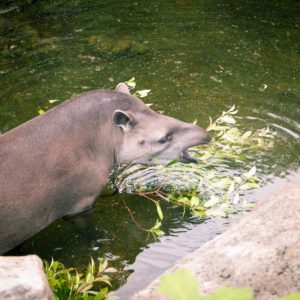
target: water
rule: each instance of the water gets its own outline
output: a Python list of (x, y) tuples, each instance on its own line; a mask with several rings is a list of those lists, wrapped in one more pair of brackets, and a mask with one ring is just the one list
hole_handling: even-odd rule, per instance
[[(39, 109), (48, 109), (73, 95), (92, 89), (115, 87), (117, 83), (135, 77), (139, 88), (153, 90), (145, 101), (153, 104), (154, 109), (190, 122), (197, 118), (199, 125), (208, 126), (208, 116), (215, 118), (234, 104), (239, 108), (241, 129), (245, 131), (269, 126), (277, 135), (275, 148), (259, 161), (265, 181), (270, 183), (280, 177), (284, 181), (286, 177), (299, 169), (300, 138), (299, 21), (296, 1), (223, 1), (219, 0), (209, 1), (151, 1), (37, 0), (31, 4), (0, 14), (0, 131), (5, 132), (37, 115)], [(17, 249), (14, 253), (36, 253), (47, 259), (55, 258), (70, 266), (81, 268), (87, 264), (90, 256), (96, 258), (106, 256), (120, 271), (114, 282), (114, 289), (124, 284), (130, 274), (135, 273), (130, 278), (148, 279), (144, 274), (161, 270), (178, 257), (193, 250), (225, 229), (207, 221), (201, 224), (188, 213), (183, 217), (181, 209), (164, 204), (165, 221), (164, 226), (167, 236), (157, 244), (135, 225), (128, 213), (121, 198), (125, 200), (141, 226), (150, 227), (155, 223), (156, 213), (152, 203), (136, 196), (124, 195), (100, 197), (92, 210), (71, 220), (59, 220)], [(3, 11), (13, 5), (2, 3), (0, 7)], [(51, 105), (48, 100), (60, 100)], [(156, 247), (160, 248), (161, 255), (157, 255)], [(148, 253), (153, 253), (149, 262)]]

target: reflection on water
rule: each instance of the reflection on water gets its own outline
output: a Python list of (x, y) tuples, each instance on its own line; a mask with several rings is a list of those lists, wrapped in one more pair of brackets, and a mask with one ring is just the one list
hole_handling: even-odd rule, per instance
[[(152, 92), (145, 101), (153, 104), (153, 108), (189, 122), (197, 118), (199, 125), (208, 126), (208, 116), (215, 118), (234, 104), (239, 108), (240, 122), (243, 131), (261, 128), (267, 125), (278, 134), (274, 150), (263, 156), (257, 163), (264, 166), (263, 176), (268, 180), (272, 180), (277, 176), (283, 177), (299, 168), (300, 105), (299, 84), (299, 25), (295, 1), (241, 1), (235, 0), (191, 1), (183, 0), (142, 2), (138, 1), (56, 0), (38, 0), (29, 5), (0, 14), (0, 131), (4, 132), (37, 115), (39, 108), (48, 109), (75, 94), (97, 88), (113, 88), (117, 83), (135, 76), (138, 83), (138, 89), (150, 88)], [(138, 222), (145, 227), (151, 227), (157, 218), (152, 204), (138, 197), (118, 195), (99, 199), (92, 211), (70, 220), (59, 220), (18, 249), (19, 253), (36, 253), (47, 259), (54, 257), (69, 265), (80, 267), (86, 265), (90, 256), (97, 257), (108, 256), (120, 269), (125, 268), (119, 275), (115, 287), (124, 283), (137, 256), (152, 240), (132, 222), (120, 198), (124, 197)], [(187, 213), (182, 220), (182, 210), (165, 205), (164, 211), (166, 215), (164, 229), (167, 234), (179, 235), (178, 230), (188, 231), (196, 221)], [(160, 244), (164, 252), (168, 252), (167, 237)], [(173, 244), (178, 251), (183, 247), (179, 240)], [(191, 238), (194, 247), (202, 243)], [(6, 9), (11, 6), (1, 3), (0, 8)], [(167, 255), (163, 254), (157, 261), (164, 261)], [(60, 100), (51, 105), (48, 100)], [(199, 226), (207, 229), (206, 223)], [(211, 232), (210, 239), (217, 233)]]

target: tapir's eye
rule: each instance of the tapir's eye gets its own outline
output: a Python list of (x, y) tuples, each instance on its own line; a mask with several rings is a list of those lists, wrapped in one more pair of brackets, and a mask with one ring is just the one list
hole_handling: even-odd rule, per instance
[(170, 141), (172, 138), (172, 136), (169, 132), (168, 134), (159, 140), (158, 142), (162, 144), (168, 142), (166, 141)]

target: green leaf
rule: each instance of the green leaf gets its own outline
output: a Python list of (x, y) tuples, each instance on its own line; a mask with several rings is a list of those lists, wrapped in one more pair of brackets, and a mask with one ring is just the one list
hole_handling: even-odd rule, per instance
[(211, 130), (219, 131), (223, 131), (228, 129), (231, 127), (225, 126), (213, 126)]
[(229, 187), (227, 192), (229, 193), (229, 194), (233, 192), (235, 188), (235, 184), (233, 180)]
[(175, 158), (175, 160), (172, 160), (163, 166), (167, 167), (173, 165), (178, 162), (177, 161)]
[(300, 292), (295, 292), (297, 293), (293, 293), (283, 297), (278, 300), (299, 300), (300, 298)]
[(163, 213), (160, 206), (159, 202), (155, 202), (158, 215), (161, 221), (162, 219), (163, 221)]
[(240, 188), (241, 190), (245, 190), (257, 188), (259, 187), (259, 184), (257, 183), (250, 182), (248, 183), (243, 184)]
[(160, 228), (162, 223), (158, 220), (156, 220), (156, 224), (150, 229), (155, 229), (153, 230)]
[(191, 201), (190, 199), (190, 203), (191, 207), (195, 207), (199, 205), (200, 203), (200, 199), (196, 196), (192, 196)]
[(207, 295), (202, 298), (204, 300), (252, 300), (253, 298), (251, 289), (245, 288), (238, 288), (225, 287), (218, 289), (215, 293), (208, 295)]
[(61, 101), (56, 99), (52, 99), (47, 101), (51, 104), (52, 104), (56, 102), (57, 102)]
[(233, 204), (236, 205), (239, 203), (240, 198), (238, 193), (236, 194), (235, 195), (233, 199)]
[(138, 91), (133, 95), (137, 95), (135, 96), (143, 98), (146, 97), (151, 90), (149, 90), (145, 89), (147, 90), (142, 90)]
[(223, 189), (223, 190), (227, 188), (227, 187), (231, 185), (231, 181), (232, 182), (230, 178), (226, 177), (224, 178), (219, 179), (219, 181), (215, 182), (213, 182), (211, 186), (214, 188)]
[(218, 217), (224, 217), (224, 218), (228, 216), (226, 214), (224, 210), (225, 209), (219, 208), (214, 208), (207, 210), (206, 213), (207, 216)]
[(256, 166), (253, 166), (248, 172), (243, 175), (246, 179), (248, 179), (253, 176), (256, 172)]
[(98, 270), (98, 274), (100, 274), (106, 269), (108, 264), (107, 259), (106, 260), (105, 258), (101, 260), (99, 266)]
[(220, 199), (215, 195), (211, 195), (210, 200), (209, 200), (206, 202), (205, 202), (204, 206), (205, 208), (209, 208), (214, 206), (218, 203)]
[(221, 120), (226, 123), (229, 124), (235, 124), (236, 122), (234, 118), (228, 115), (226, 115), (222, 117)]
[(89, 290), (93, 287), (93, 284), (90, 284), (86, 285), (82, 290), (81, 288), (81, 293), (87, 292)]
[(246, 132), (242, 135), (242, 139), (246, 139), (250, 137), (252, 133), (252, 131), (248, 131)]
[(135, 77), (132, 77), (131, 79), (125, 82), (124, 82), (130, 89), (134, 89), (136, 86)]
[(198, 285), (197, 281), (189, 269), (181, 269), (173, 273), (162, 276), (159, 283), (158, 290), (159, 293), (164, 294), (168, 296), (173, 300), (198, 300), (202, 299), (199, 293), (198, 289)]
[(164, 236), (165, 232), (160, 229), (154, 229), (150, 230), (151, 233), (158, 237), (163, 236)]
[(117, 273), (118, 272), (117, 269), (113, 268), (114, 267), (110, 267), (106, 269), (105, 272), (106, 273)]
[(86, 277), (86, 283), (90, 284), (91, 283), (94, 281), (94, 276), (90, 273), (88, 273)]
[(231, 112), (235, 110), (235, 105), (234, 105), (227, 111), (230, 112)]

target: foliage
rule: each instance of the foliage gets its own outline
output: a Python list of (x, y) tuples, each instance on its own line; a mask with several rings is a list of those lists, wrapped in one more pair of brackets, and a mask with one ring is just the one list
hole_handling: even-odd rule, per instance
[[(158, 292), (167, 295), (172, 300), (190, 300), (188, 299), (198, 300), (252, 300), (253, 298), (251, 290), (247, 288), (243, 288), (221, 287), (215, 292), (208, 295), (200, 295), (199, 291), (199, 287), (196, 279), (190, 270), (186, 269), (181, 269), (170, 274), (167, 274), (161, 277), (158, 287)], [(281, 298), (278, 300), (293, 300), (300, 299), (300, 291)]]
[(191, 299), (197, 300), (201, 298), (196, 278), (195, 278), (190, 270), (186, 269), (181, 269), (171, 274), (168, 274), (161, 277), (158, 288), (159, 293), (168, 295), (171, 299), (175, 300), (186, 299), (186, 300)]
[(300, 292), (295, 292), (297, 293), (293, 293), (283, 297), (278, 300), (299, 300), (300, 298)]
[[(111, 286), (110, 280), (112, 279), (106, 274), (116, 272), (115, 268), (107, 268), (107, 260), (102, 258), (97, 269), (93, 259), (92, 259), (87, 268), (86, 274), (80, 274), (75, 268), (67, 268), (61, 263), (52, 259), (51, 263), (44, 261), (44, 268), (50, 286), (54, 294), (54, 298), (58, 300), (85, 300), (92, 299), (96, 300), (109, 299), (113, 299), (112, 297), (108, 292), (108, 287), (100, 288), (104, 283), (107, 286)], [(97, 291), (92, 288), (97, 284)]]
[[(198, 160), (198, 164), (184, 164), (173, 160), (166, 164), (147, 167), (139, 165), (130, 165), (120, 171), (115, 182), (119, 191), (141, 195), (154, 202), (158, 211), (159, 218), (154, 226), (146, 231), (158, 236), (164, 234), (160, 229), (163, 214), (158, 205), (158, 200), (164, 200), (191, 210), (195, 216), (202, 218), (219, 216), (224, 217), (241, 210), (247, 210), (254, 205), (245, 199), (248, 192), (260, 186), (260, 181), (256, 166), (254, 162), (258, 160), (259, 154), (274, 146), (274, 133), (270, 131), (268, 127), (254, 131), (241, 132), (236, 117), (238, 111), (233, 105), (229, 110), (225, 111), (214, 122), (210, 117), (207, 131), (211, 131), (212, 139), (211, 144), (194, 147), (188, 151)], [(133, 78), (127, 82), (130, 89), (134, 89), (136, 85)], [(140, 91), (135, 94), (144, 94), (144, 91)]]
[(177, 271), (163, 276), (162, 277), (159, 283), (158, 290), (160, 293), (165, 294), (169, 296), (171, 300), (190, 300), (188, 299), (198, 300), (252, 300), (252, 293), (250, 289), (244, 288), (235, 288), (225, 287), (218, 289), (215, 293), (208, 295), (203, 296), (199, 294), (199, 289), (197, 281), (190, 270), (186, 269), (181, 269)]

